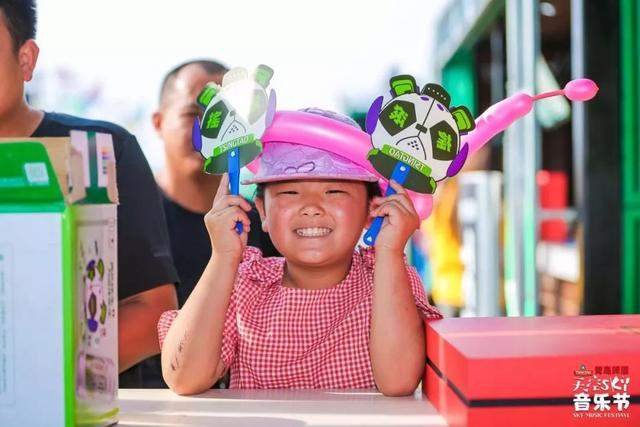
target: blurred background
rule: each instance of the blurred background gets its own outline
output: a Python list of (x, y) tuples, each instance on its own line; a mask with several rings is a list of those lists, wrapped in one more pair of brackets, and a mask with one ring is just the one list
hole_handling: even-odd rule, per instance
[(396, 74), (413, 74), (420, 85), (430, 81), (439, 82), (452, 94), (452, 105), (466, 105), (476, 117), (494, 103), (521, 90), (531, 94), (562, 88), (571, 78), (590, 77), (601, 87), (596, 99), (581, 105), (558, 97), (538, 103), (533, 113), (495, 138), (466, 165), (463, 173), (439, 186), (433, 213), (412, 240), (408, 252), (435, 303), (450, 315), (560, 315), (640, 312), (640, 144), (638, 134), (640, 118), (640, 6), (638, 0), (485, 0), (325, 1), (321, 2), (236, 0), (232, 2), (191, 0), (177, 2), (137, 1), (39, 0), (38, 42), (42, 50), (35, 78), (28, 86), (28, 97), (34, 107), (116, 122), (136, 135), (154, 171), (162, 168), (163, 148), (151, 125), (151, 115), (156, 107), (162, 78), (173, 66), (192, 58), (214, 58), (229, 66), (251, 67), (262, 62), (276, 69), (272, 85), (277, 89), (280, 110), (316, 106), (344, 112), (361, 122), (373, 98), (388, 90), (388, 78)]

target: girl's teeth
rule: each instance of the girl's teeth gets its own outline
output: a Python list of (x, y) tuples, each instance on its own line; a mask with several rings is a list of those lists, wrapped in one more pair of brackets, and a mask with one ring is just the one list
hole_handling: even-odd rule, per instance
[(304, 237), (320, 237), (328, 235), (331, 231), (331, 229), (327, 228), (304, 228), (300, 229), (297, 229), (296, 232), (299, 236)]

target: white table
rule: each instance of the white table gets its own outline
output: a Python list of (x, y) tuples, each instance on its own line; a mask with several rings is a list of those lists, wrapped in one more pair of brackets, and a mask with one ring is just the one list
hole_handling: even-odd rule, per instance
[(375, 391), (316, 390), (211, 390), (201, 395), (186, 397), (178, 396), (169, 390), (120, 389), (120, 426), (128, 427), (143, 426), (176, 427), (182, 426), (209, 425), (219, 427), (231, 426), (236, 427), (250, 426), (254, 427), (347, 426), (446, 426), (446, 422), (423, 395), (395, 398), (386, 397)]

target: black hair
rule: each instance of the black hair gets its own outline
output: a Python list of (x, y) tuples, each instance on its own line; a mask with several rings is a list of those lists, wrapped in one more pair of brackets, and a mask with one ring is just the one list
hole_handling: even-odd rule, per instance
[(196, 60), (189, 60), (175, 67), (165, 75), (162, 82), (159, 97), (160, 105), (162, 103), (170, 89), (179, 72), (186, 67), (192, 65), (197, 65), (203, 68), (208, 74), (215, 75), (219, 74), (221, 75), (227, 72), (228, 68), (224, 65), (214, 60), (200, 59)]
[(20, 48), (27, 40), (36, 38), (36, 25), (37, 21), (35, 0), (0, 0), (0, 11), (12, 40), (14, 51), (17, 53)]
[[(380, 188), (377, 182), (363, 182), (365, 185), (367, 193), (367, 200), (371, 201), (374, 197), (378, 197), (382, 195)], [(267, 183), (257, 183), (254, 197), (257, 198), (264, 199), (264, 194)]]

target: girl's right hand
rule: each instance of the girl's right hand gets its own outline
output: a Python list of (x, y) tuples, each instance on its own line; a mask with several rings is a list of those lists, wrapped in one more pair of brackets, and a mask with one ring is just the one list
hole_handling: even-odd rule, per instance
[[(250, 222), (247, 213), (251, 210), (251, 206), (247, 200), (242, 197), (229, 194), (229, 181), (228, 174), (225, 173), (220, 182), (216, 195), (214, 199), (212, 208), (205, 216), (204, 220), (211, 240), (212, 252), (212, 257), (231, 257), (239, 260), (246, 245), (250, 228)], [(235, 229), (237, 220), (243, 223), (243, 233), (239, 235)]]

